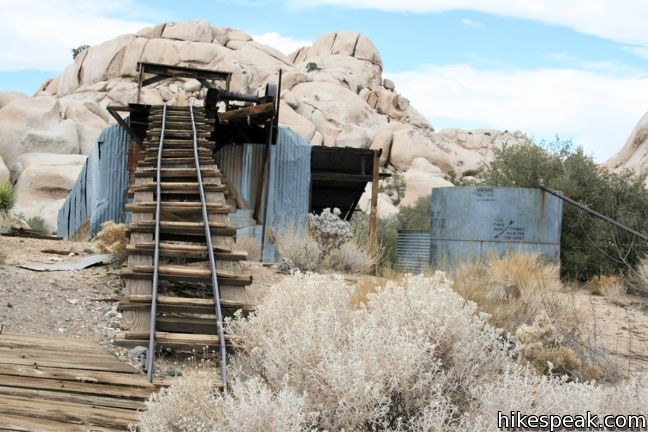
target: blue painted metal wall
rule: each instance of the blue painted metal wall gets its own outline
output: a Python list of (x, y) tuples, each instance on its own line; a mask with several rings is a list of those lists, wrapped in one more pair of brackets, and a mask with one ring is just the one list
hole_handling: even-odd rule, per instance
[[(277, 144), (271, 147), (270, 168), (268, 182), (267, 219), (265, 215), (263, 201), (261, 207), (261, 216), (267, 223), (264, 257), (264, 261), (275, 261), (275, 251), (272, 240), (272, 234), (280, 231), (287, 224), (305, 225), (307, 220), (310, 183), (310, 144), (289, 128), (279, 126)], [(262, 171), (263, 145), (246, 144), (242, 146), (231, 146), (221, 149), (215, 156), (216, 162), (224, 175), (247, 204), (247, 209), (240, 209), (229, 217), (238, 229), (238, 236), (254, 238), (261, 244), (261, 230), (250, 217), (255, 204), (257, 187)]]
[(430, 236), (430, 261), (433, 266), (441, 267), (492, 255), (501, 256), (508, 252), (527, 252), (539, 253), (546, 261), (559, 262), (562, 213), (562, 200), (537, 189), (479, 187), (456, 187), (454, 188), (436, 188), (432, 190), (431, 205), (432, 214)]
[(85, 221), (89, 220), (91, 234), (95, 234), (101, 229), (100, 225), (105, 221), (112, 220), (119, 223), (125, 221), (124, 206), (127, 200), (128, 180), (127, 164), (129, 138), (125, 131), (118, 125), (114, 125), (102, 131), (92, 152), (88, 157), (76, 182), (59, 211), (57, 232), (59, 236), (67, 239), (75, 233)]
[[(68, 238), (76, 232), (84, 221), (90, 219), (91, 234), (97, 233), (104, 221), (126, 222), (124, 206), (127, 201), (128, 179), (127, 166), (129, 137), (117, 124), (102, 131), (94, 150), (88, 158), (73, 188), (59, 212), (58, 225), (58, 235)], [(274, 260), (274, 250), (270, 236), (288, 221), (306, 225), (310, 183), (310, 145), (289, 128), (279, 127), (277, 144), (271, 147), (270, 173), (268, 180), (268, 208), (266, 242), (269, 246), (264, 257), (269, 261)], [(248, 144), (241, 146), (228, 146), (218, 152), (215, 159), (222, 172), (248, 204), (246, 209), (240, 210), (230, 216), (233, 224), (238, 228), (241, 235), (257, 238), (260, 244), (260, 231), (251, 219), (259, 177), (262, 171), (262, 158), (263, 146)]]

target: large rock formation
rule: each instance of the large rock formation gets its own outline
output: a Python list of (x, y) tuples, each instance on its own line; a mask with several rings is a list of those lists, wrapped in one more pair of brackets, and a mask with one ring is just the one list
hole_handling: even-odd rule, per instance
[(603, 164), (606, 168), (616, 171), (621, 171), (625, 169), (633, 170), (637, 175), (645, 172), (648, 168), (648, 112), (639, 120), (623, 148)]
[[(279, 69), (283, 70), (280, 123), (291, 127), (313, 145), (362, 147), (383, 149), (381, 164), (387, 171), (404, 173), (406, 185), (404, 195), (393, 198), (381, 196), (382, 215), (392, 214), (396, 207), (393, 202), (409, 204), (418, 197), (429, 193), (433, 185), (448, 185), (441, 177), (452, 170), (460, 177), (477, 173), (481, 162), (489, 158), (493, 147), (504, 142), (518, 142), (525, 139), (522, 135), (483, 130), (476, 131), (446, 130), (439, 132), (397, 91), (397, 83), (382, 78), (383, 64), (378, 51), (368, 38), (353, 32), (326, 33), (309, 47), (304, 47), (289, 55), (255, 41), (247, 34), (236, 29), (211, 27), (207, 21), (187, 21), (180, 23), (166, 23), (143, 29), (135, 34), (123, 35), (81, 52), (59, 76), (44, 83), (37, 94), (30, 98), (18, 93), (0, 93), (0, 154), (18, 185), (19, 206), (26, 216), (41, 216), (51, 221), (61, 196), (70, 183), (66, 180), (58, 183), (56, 193), (49, 193), (43, 182), (37, 181), (37, 174), (28, 169), (18, 172), (16, 162), (23, 154), (36, 153), (88, 155), (101, 129), (113, 122), (106, 110), (107, 105), (124, 105), (135, 100), (137, 85), (137, 61), (195, 67), (232, 72), (232, 89), (250, 93), (263, 91), (267, 83), (276, 83)], [(142, 93), (142, 103), (159, 104), (165, 101), (173, 105), (202, 104), (205, 92), (197, 81), (178, 79), (146, 87)], [(73, 174), (76, 170), (78, 158), (68, 160)], [(39, 204), (28, 205), (27, 200), (38, 199)], [(52, 168), (43, 168), (51, 178)]]

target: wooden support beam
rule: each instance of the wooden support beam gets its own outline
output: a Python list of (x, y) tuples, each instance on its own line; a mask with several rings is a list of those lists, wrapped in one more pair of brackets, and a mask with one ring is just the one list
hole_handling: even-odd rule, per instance
[(250, 117), (254, 117), (264, 115), (271, 116), (274, 112), (274, 104), (270, 102), (269, 103), (261, 104), (252, 106), (218, 113), (218, 117), (221, 122), (228, 121)]
[(377, 203), (379, 184), (379, 176), (380, 160), (381, 150), (374, 150), (373, 155), (372, 185), (371, 206), (369, 232), (369, 248), (374, 251), (377, 244)]

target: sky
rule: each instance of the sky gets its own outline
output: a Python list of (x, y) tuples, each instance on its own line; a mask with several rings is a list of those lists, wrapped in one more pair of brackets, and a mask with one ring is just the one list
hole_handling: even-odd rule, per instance
[(642, 0), (341, 0), (203, 0), (182, 1), (150, 0), (113, 0), (106, 2), (91, 0), (0, 0), (0, 38), (4, 41), (0, 56), (0, 91), (21, 91), (31, 95), (46, 78), (54, 77), (72, 61), (71, 48), (84, 44), (93, 45), (154, 23), (206, 18), (213, 26), (238, 28), (251, 34), (255, 39), (288, 53), (330, 31), (352, 30), (363, 34), (372, 40), (382, 56), (385, 77), (396, 82), (396, 90), (411, 101), (412, 105), (426, 116), (437, 130), (445, 128), (520, 130), (538, 142), (551, 141), (556, 137), (572, 140), (602, 163), (622, 147), (637, 122), (648, 109), (648, 32), (644, 30), (648, 15), (648, 1)]

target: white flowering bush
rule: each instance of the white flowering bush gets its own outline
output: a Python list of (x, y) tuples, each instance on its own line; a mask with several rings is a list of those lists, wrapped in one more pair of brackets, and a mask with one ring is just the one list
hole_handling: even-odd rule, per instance
[(362, 302), (352, 301), (357, 295), (355, 288), (338, 275), (296, 274), (273, 286), (255, 312), (247, 317), (239, 316), (227, 322), (227, 332), (242, 341), (237, 353), (231, 360), (229, 394), (223, 398), (216, 395), (206, 379), (185, 381), (180, 387), (163, 391), (148, 404), (149, 410), (141, 414), (140, 426), (142, 431), (360, 431), (496, 431), (497, 410), (518, 410), (540, 414), (555, 409), (580, 415), (586, 406), (606, 410), (605, 399), (614, 398), (612, 406), (618, 412), (645, 412), (647, 391), (634, 383), (620, 383), (615, 387), (565, 382), (561, 379), (541, 377), (515, 361), (515, 345), (505, 333), (489, 324), (487, 315), (478, 313), (475, 305), (457, 294), (443, 274), (437, 273), (430, 277), (414, 276), (364, 292)]
[(337, 207), (332, 210), (326, 207), (320, 215), (308, 214), (308, 222), (311, 234), (318, 244), (323, 255), (326, 256), (330, 255), (333, 250), (338, 249), (345, 243), (351, 240), (353, 237), (351, 230), (350, 224), (340, 218), (340, 211)]
[(284, 263), (289, 263), (296, 268), (302, 271), (309, 271), (330, 270), (349, 273), (368, 273), (379, 260), (378, 251), (371, 253), (368, 242), (360, 236), (354, 236), (350, 223), (339, 218), (341, 212), (336, 208), (332, 211), (327, 208), (320, 215), (308, 214), (308, 229), (305, 230), (295, 223), (287, 223), (274, 238), (277, 249)]

